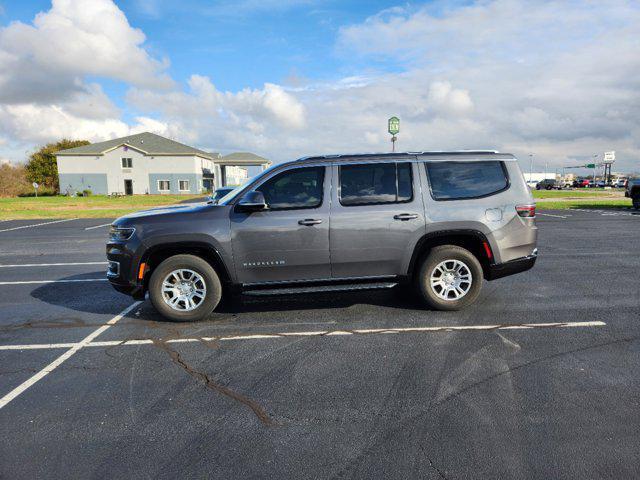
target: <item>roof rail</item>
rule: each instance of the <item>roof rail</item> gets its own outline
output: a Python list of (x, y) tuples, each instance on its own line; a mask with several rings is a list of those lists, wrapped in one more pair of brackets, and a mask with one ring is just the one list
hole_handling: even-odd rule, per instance
[(455, 154), (499, 154), (500, 152), (496, 150), (457, 150), (447, 151), (443, 150), (441, 151), (418, 151), (396, 152), (377, 152), (359, 153), (337, 154), (314, 155), (302, 157), (298, 159), (300, 161), (312, 159), (326, 159), (347, 157), (380, 156), (392, 156), (415, 155), (437, 155), (448, 154), (446, 155)]

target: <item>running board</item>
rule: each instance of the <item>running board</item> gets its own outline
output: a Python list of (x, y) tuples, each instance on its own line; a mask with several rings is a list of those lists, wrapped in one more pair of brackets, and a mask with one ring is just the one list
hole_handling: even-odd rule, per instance
[(397, 286), (398, 282), (377, 282), (375, 283), (365, 283), (347, 284), (335, 285), (313, 286), (260, 289), (246, 290), (242, 292), (243, 295), (256, 296), (291, 295), (307, 293), (321, 293), (339, 291), (352, 291), (376, 289), (388, 289)]

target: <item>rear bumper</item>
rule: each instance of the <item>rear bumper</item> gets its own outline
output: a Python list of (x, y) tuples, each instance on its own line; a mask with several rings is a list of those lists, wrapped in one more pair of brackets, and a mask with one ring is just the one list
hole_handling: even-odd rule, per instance
[(499, 264), (490, 264), (485, 276), (487, 280), (493, 280), (501, 278), (526, 271), (530, 269), (534, 266), (537, 259), (537, 248), (531, 255)]

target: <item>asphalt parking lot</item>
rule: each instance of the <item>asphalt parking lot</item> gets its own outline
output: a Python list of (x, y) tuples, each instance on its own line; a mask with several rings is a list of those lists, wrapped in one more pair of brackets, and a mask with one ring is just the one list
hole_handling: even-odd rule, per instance
[(640, 216), (629, 210), (565, 210), (540, 213), (539, 261), (532, 271), (486, 284), (478, 305), (462, 312), (428, 312), (409, 297), (390, 290), (231, 302), (207, 322), (176, 324), (161, 321), (148, 302), (138, 303), (114, 291), (104, 279), (104, 246), (109, 220), (0, 221), (0, 478), (527, 478), (639, 478), (640, 470)]

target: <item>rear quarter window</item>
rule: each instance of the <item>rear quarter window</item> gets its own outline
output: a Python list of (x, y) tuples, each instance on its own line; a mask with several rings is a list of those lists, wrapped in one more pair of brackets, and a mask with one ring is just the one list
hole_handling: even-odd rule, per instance
[(485, 197), (502, 191), (508, 188), (509, 184), (507, 173), (503, 163), (499, 161), (479, 161), (475, 162), (426, 162), (426, 166), (431, 192), (434, 199), (441, 200), (467, 199)]

